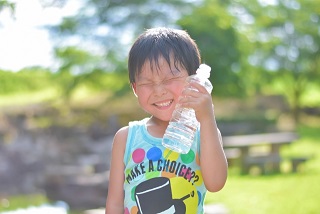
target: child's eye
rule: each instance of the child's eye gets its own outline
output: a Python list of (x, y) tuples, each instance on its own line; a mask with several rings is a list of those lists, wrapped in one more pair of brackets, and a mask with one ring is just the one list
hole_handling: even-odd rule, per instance
[(164, 81), (165, 84), (170, 84), (176, 81), (180, 81), (183, 77), (184, 79), (184, 76), (174, 76), (176, 77), (169, 78), (165, 80)]
[(179, 79), (180, 78), (174, 77), (172, 78), (171, 78), (164, 80), (165, 85), (166, 84), (169, 84)]
[(137, 84), (137, 86), (143, 87), (152, 86), (152, 83), (150, 82), (145, 82)]

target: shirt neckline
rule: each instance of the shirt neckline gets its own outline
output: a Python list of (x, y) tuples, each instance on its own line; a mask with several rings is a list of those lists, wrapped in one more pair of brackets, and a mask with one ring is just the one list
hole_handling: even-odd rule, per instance
[(149, 119), (151, 118), (146, 118), (142, 120), (143, 124), (143, 127), (142, 132), (144, 136), (148, 141), (150, 143), (154, 145), (162, 145), (162, 138), (155, 137), (153, 136), (148, 132), (146, 122), (147, 124), (148, 119)]

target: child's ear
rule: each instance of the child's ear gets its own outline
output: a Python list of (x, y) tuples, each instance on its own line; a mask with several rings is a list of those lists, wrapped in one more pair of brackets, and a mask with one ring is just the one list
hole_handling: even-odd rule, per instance
[(131, 87), (135, 96), (138, 97), (136, 93), (136, 83), (131, 83)]

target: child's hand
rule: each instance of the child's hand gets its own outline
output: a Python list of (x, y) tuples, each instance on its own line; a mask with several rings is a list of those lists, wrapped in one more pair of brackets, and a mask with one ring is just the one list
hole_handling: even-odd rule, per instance
[[(209, 94), (205, 87), (198, 83), (194, 81), (192, 81), (187, 84), (185, 88), (182, 92), (181, 96), (179, 100), (179, 104), (183, 107), (187, 108), (191, 108), (195, 110), (196, 117), (197, 119), (200, 123), (204, 122), (209, 119), (210, 120), (212, 120), (213, 116), (213, 106), (211, 94)], [(197, 90), (195, 90), (191, 89), (193, 88)]]

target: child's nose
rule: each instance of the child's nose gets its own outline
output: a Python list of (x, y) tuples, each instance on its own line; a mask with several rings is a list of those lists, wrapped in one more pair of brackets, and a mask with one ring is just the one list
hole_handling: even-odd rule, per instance
[(164, 85), (165, 84), (159, 83), (158, 84), (154, 84), (154, 91), (156, 95), (160, 96), (166, 93), (166, 89)]

